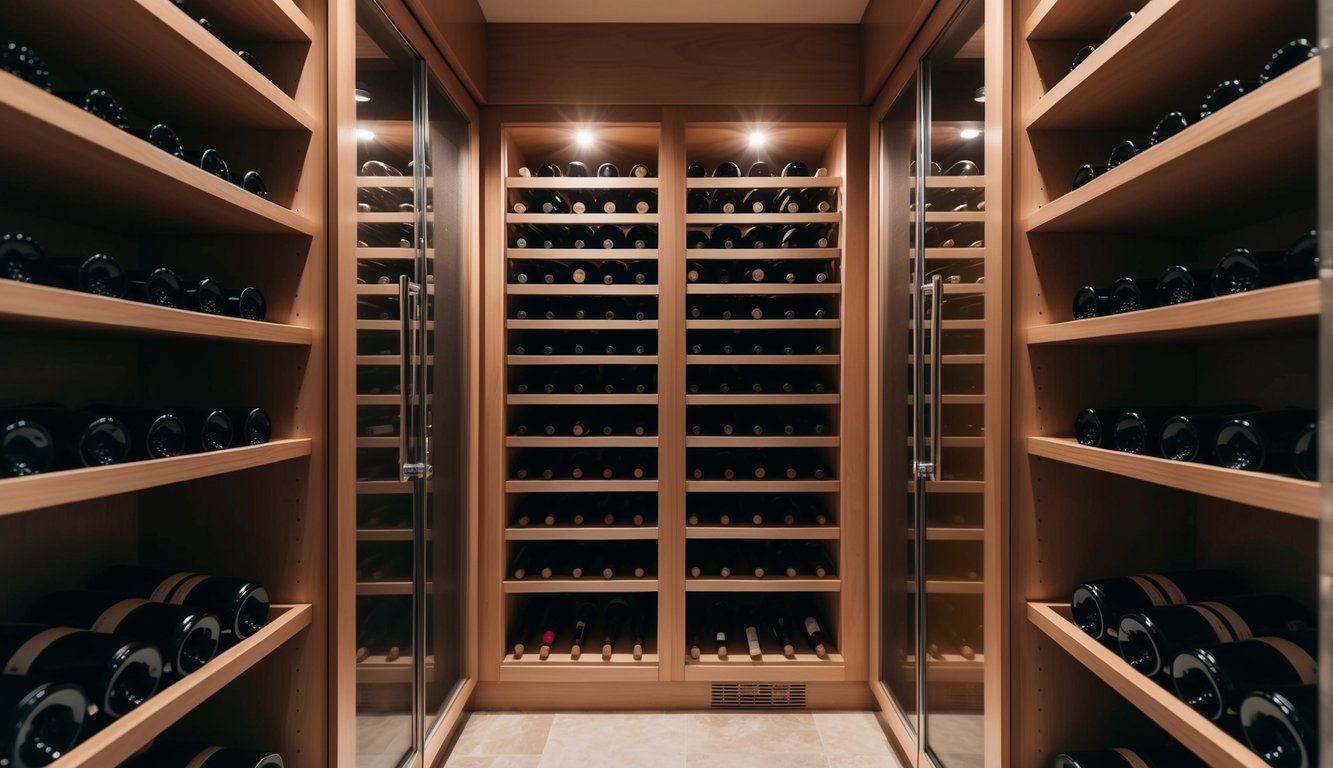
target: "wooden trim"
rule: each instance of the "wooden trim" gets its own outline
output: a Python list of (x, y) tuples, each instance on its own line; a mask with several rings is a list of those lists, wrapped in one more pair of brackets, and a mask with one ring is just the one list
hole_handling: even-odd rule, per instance
[[(710, 708), (711, 683), (675, 681), (636, 684), (620, 683), (545, 683), (538, 687), (529, 683), (483, 682), (478, 685), (474, 698), (474, 708), (485, 711), (625, 711), (642, 710), (650, 696), (656, 709), (671, 711), (705, 710)], [(865, 682), (829, 682), (815, 681), (807, 684), (807, 709), (815, 711), (830, 710), (865, 710), (872, 704)]]
[(461, 732), (461, 728), (466, 722), (464, 716), (471, 703), (477, 684), (475, 677), (470, 677), (463, 682), (461, 688), (448, 708), (436, 721), (436, 726), (427, 735), (425, 747), (423, 765), (436, 767), (441, 766), (447, 755), (446, 751)]

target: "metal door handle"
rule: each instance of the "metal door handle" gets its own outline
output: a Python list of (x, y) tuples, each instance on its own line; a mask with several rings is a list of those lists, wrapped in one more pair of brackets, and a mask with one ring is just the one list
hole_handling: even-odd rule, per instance
[(412, 297), (419, 290), (419, 286), (411, 282), (407, 275), (399, 275), (399, 300), (400, 322), (399, 330), (400, 370), (400, 411), (399, 415), (400, 445), (400, 480), (405, 481), (426, 476), (426, 464), (411, 454), (411, 449), (408, 411), (411, 406), (411, 400), (416, 395), (412, 373), (412, 360), (415, 344), (408, 343), (413, 338), (410, 330)]

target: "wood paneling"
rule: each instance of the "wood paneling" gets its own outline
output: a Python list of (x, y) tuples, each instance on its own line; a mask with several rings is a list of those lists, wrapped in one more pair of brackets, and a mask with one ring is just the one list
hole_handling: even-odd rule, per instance
[(855, 104), (859, 102), (859, 31), (855, 25), (602, 24), (595, 27), (541, 24), (492, 24), (487, 27), (487, 101), (491, 104), (825, 104)]
[(899, 63), (914, 37), (939, 0), (870, 0), (859, 25), (861, 60), (861, 96), (863, 101), (873, 101), (894, 68)]
[(484, 102), (487, 88), (486, 20), (476, 0), (406, 0), (408, 6), (447, 61), (454, 73), (467, 88), (472, 98), (479, 102)]

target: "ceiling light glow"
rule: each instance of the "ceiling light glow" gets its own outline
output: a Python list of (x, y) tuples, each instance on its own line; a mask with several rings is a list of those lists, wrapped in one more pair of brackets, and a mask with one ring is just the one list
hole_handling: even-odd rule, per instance
[(761, 130), (755, 130), (750, 132), (748, 139), (750, 149), (761, 149), (766, 146), (768, 139), (767, 134)]
[(370, 141), (374, 140), (376, 136), (374, 132), (368, 129), (362, 128), (356, 128), (356, 136), (359, 141)]
[(964, 140), (971, 140), (979, 137), (982, 133), (981, 129), (973, 128), (965, 128), (960, 131), (960, 138)]
[(588, 129), (578, 129), (575, 134), (575, 139), (578, 146), (583, 149), (588, 149), (594, 144), (594, 135), (592, 131)]

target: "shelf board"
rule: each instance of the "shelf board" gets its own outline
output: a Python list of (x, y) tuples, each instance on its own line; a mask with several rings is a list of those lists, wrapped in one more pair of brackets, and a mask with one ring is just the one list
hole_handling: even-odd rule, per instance
[(840, 258), (841, 250), (836, 246), (822, 248), (779, 248), (775, 249), (761, 248), (691, 248), (686, 251), (686, 261), (711, 261), (778, 260), (835, 260)]
[(1144, 6), (1144, 0), (1101, 0), (1092, 8), (1080, 0), (1042, 0), (1028, 17), (1023, 26), (1024, 37), (1029, 40), (1089, 40), (1102, 38), (1110, 24), (1125, 12), (1138, 10)]
[[(1029, 232), (1179, 231), (1182, 224), (1210, 225), (1223, 213), (1313, 178), (1316, 152), (1316, 100), (1320, 80), (1319, 59), (1311, 60), (1117, 168), (1029, 214), (1025, 225)], [(1174, 46), (1167, 46), (1173, 58), (1181, 54)], [(1269, 147), (1264, 153), (1253, 152), (1255, 146)], [(1267, 6), (1255, 6), (1256, 11), (1267, 13)]]
[(316, 34), (314, 26), (292, 0), (244, 0), (240, 2), (229, 0), (197, 3), (198, 8), (212, 21), (218, 22), (221, 26), (241, 39), (311, 44)]
[(57, 288), (0, 279), (0, 321), (100, 334), (153, 337), (168, 337), (307, 346), (313, 342), (313, 334), (310, 328), (267, 322), (254, 321), (171, 308)]
[(749, 593), (760, 592), (764, 593), (785, 592), (838, 592), (841, 588), (841, 581), (836, 575), (824, 578), (782, 577), (766, 577), (762, 578), (733, 576), (726, 578), (686, 578), (686, 592), (744, 592)]
[(928, 261), (973, 261), (984, 260), (987, 255), (987, 251), (984, 247), (970, 248), (956, 247), (952, 248), (924, 248), (924, 258)]
[[(114, 93), (126, 103), (171, 104), (171, 123), (199, 123), (217, 127), (312, 132), (316, 120), (266, 77), (242, 60), (234, 51), (173, 4), (151, 0), (134, 0), (122, 3), (84, 3), (77, 0), (24, 0), (6, 5), (6, 21), (10, 32), (20, 39), (39, 41), (42, 55), (52, 62), (76, 61), (95, 62), (98, 77), (115, 84)], [(232, 4), (251, 10), (264, 3), (258, 0)], [(99, 30), (95, 35), (69, 35), (69, 29)], [(207, 86), (207, 98), (200, 98), (200, 88)], [(28, 150), (31, 145), (15, 143)]]
[[(986, 221), (986, 212), (982, 211), (927, 211), (925, 217), (926, 223), (982, 223)], [(913, 212), (909, 217), (909, 223), (914, 223), (918, 219)]]
[[(713, 226), (730, 224), (739, 226), (764, 225), (814, 224), (836, 224), (841, 222), (841, 212), (821, 212), (780, 213), (730, 213), (685, 214), (685, 225), (690, 226)], [(746, 250), (748, 249), (732, 249), (727, 250)]]
[[(985, 438), (981, 436), (953, 436), (945, 435), (943, 438), (943, 447), (950, 448), (985, 448)], [(909, 436), (905, 444), (909, 447), (914, 446), (914, 440)]]
[(640, 436), (634, 435), (614, 436), (592, 435), (578, 436), (542, 436), (509, 436), (505, 438), (505, 447), (510, 448), (656, 448), (659, 444), (659, 436), (649, 435)]
[[(928, 493), (984, 494), (986, 482), (982, 481), (943, 480), (945, 481), (926, 481), (924, 489)], [(912, 481), (907, 481), (905, 488), (906, 492), (910, 494), (914, 492), (914, 485)]]
[(573, 260), (590, 261), (613, 260), (622, 261), (657, 260), (659, 256), (659, 249), (616, 249), (594, 248), (571, 249), (555, 248), (550, 249), (538, 248), (506, 248), (505, 255), (507, 259), (528, 261), (533, 260), (552, 260), (569, 261)]
[(626, 296), (630, 295), (655, 296), (659, 294), (659, 286), (655, 284), (615, 284), (587, 283), (581, 284), (565, 283), (563, 284), (506, 284), (506, 293), (510, 295), (545, 295), (568, 296)]
[(839, 365), (842, 357), (836, 354), (746, 354), (724, 355), (695, 355), (691, 354), (686, 356), (686, 365)]
[[(403, 655), (392, 661), (383, 655), (373, 655), (357, 663), (355, 667), (355, 684), (406, 684), (412, 681), (413, 656)], [(435, 665), (433, 657), (428, 655), (425, 664), (428, 677), (432, 674)]]
[(1028, 451), (1032, 455), (1134, 479), (1310, 519), (1319, 518), (1319, 483), (1288, 476), (1230, 469), (1211, 465), (1176, 461), (1081, 445), (1071, 438), (1033, 436), (1028, 438)]
[(621, 394), (587, 393), (585, 394), (510, 394), (506, 396), (506, 403), (511, 405), (656, 405), (658, 401), (658, 394)]
[(840, 403), (840, 395), (835, 393), (801, 394), (763, 394), (743, 393), (727, 394), (713, 393), (711, 394), (686, 394), (686, 405), (836, 405)]
[(783, 435), (758, 435), (686, 436), (686, 448), (732, 448), (747, 447), (770, 448), (826, 447), (839, 447), (841, 438), (837, 435), (823, 436), (791, 436)]
[(356, 586), (356, 595), (361, 596), (396, 596), (413, 594), (413, 583), (409, 580), (381, 580), (379, 581), (357, 581)]
[[(970, 319), (968, 320), (941, 320), (941, 331), (970, 330), (985, 330), (987, 322), (983, 319)], [(914, 321), (909, 321), (908, 326), (908, 330), (915, 330), (916, 326)]]
[(812, 294), (839, 294), (842, 286), (838, 283), (814, 283), (810, 284), (734, 283), (721, 284), (705, 283), (693, 283), (687, 285), (687, 295), (789, 295)]
[(633, 540), (656, 540), (658, 536), (658, 528), (654, 525), (636, 526), (620, 524), (610, 526), (590, 523), (582, 526), (560, 525), (555, 526), (535, 525), (524, 527), (509, 527), (505, 529), (505, 541), (610, 541)]
[(827, 658), (821, 660), (813, 653), (797, 653), (793, 659), (789, 659), (779, 653), (763, 653), (760, 659), (752, 659), (747, 653), (743, 638), (737, 638), (741, 640), (725, 660), (718, 659), (715, 654), (706, 654), (699, 660), (685, 658), (685, 681), (712, 682), (840, 682), (845, 679), (845, 663), (841, 654), (829, 653)]
[(657, 320), (543, 320), (527, 320), (507, 319), (505, 323), (506, 330), (656, 330), (659, 324)]
[(658, 355), (618, 355), (590, 354), (588, 355), (507, 355), (506, 360), (508, 365), (628, 365), (658, 365)]
[[(368, 187), (377, 188), (413, 188), (415, 184), (415, 177), (408, 175), (402, 176), (355, 176), (356, 188), (363, 188)], [(373, 121), (378, 125), (401, 125), (406, 126), (410, 125), (410, 121)]]
[[(942, 405), (984, 405), (987, 397), (983, 394), (942, 394), (941, 399)], [(909, 395), (908, 394), (907, 399), (908, 404), (915, 404), (915, 396)]]
[(377, 212), (357, 212), (356, 217), (357, 224), (413, 224), (416, 220), (417, 213), (413, 212), (397, 211), (379, 211)]
[(840, 527), (831, 525), (820, 526), (798, 525), (791, 526), (770, 524), (757, 526), (751, 524), (740, 523), (733, 525), (699, 525), (686, 527), (686, 539), (710, 540), (836, 540), (840, 538)]
[[(925, 177), (925, 188), (930, 189), (944, 188), (948, 189), (961, 188), (984, 188), (987, 184), (985, 175), (961, 176), (931, 175)], [(909, 179), (908, 188), (913, 189), (917, 188), (916, 177)]]
[(686, 330), (804, 330), (839, 329), (842, 325), (840, 319), (776, 320), (720, 320), (692, 319), (686, 321)]
[[(401, 259), (413, 259), (417, 256), (415, 249), (399, 247), (356, 247), (355, 251), (357, 260), (377, 261)], [(427, 258), (433, 258), (433, 249), (427, 249)], [(397, 286), (392, 286), (396, 290)]]
[(834, 188), (842, 186), (842, 176), (826, 176), (792, 177), (773, 176), (766, 177), (686, 177), (686, 189), (741, 189)]
[[(49, 199), (63, 210), (79, 209), (81, 222), (89, 220), (138, 233), (196, 231), (222, 233), (314, 235), (318, 228), (309, 218), (261, 198), (164, 152), (79, 108), (8, 73), (0, 72), (0, 132), (6, 136), (8, 149), (0, 151), (0, 174), (12, 179), (23, 179), (24, 204)], [(164, 2), (163, 10), (181, 16), (183, 23), (196, 24)], [(182, 101), (201, 104), (211, 100), (191, 97)], [(173, 63), (163, 69), (180, 69)]]
[[(985, 586), (983, 581), (976, 580), (954, 579), (941, 579), (927, 578), (926, 583), (926, 594), (983, 595)], [(912, 593), (916, 592), (916, 584), (914, 580), (907, 580), (904, 585), (907, 592)]]
[[(985, 671), (984, 654), (977, 653), (973, 659), (967, 659), (958, 654), (941, 654), (941, 658), (927, 657), (927, 685), (934, 683), (979, 683), (984, 682)], [(904, 669), (914, 669), (915, 656), (908, 656)]]
[(356, 395), (356, 406), (396, 406), (400, 404), (401, 400), (400, 394), (396, 393), (389, 394), (360, 394)]
[(657, 190), (660, 180), (655, 177), (563, 177), (512, 176), (504, 178), (507, 189), (552, 189), (575, 190), (629, 189), (646, 189)]
[[(567, 225), (582, 224), (594, 227), (605, 225), (658, 225), (660, 214), (654, 213), (641, 214), (637, 213), (618, 213), (608, 213), (559, 214), (529, 213), (522, 214), (507, 213), (505, 220), (507, 224), (538, 224)], [(614, 252), (624, 252), (631, 249), (610, 249)]]
[(1265, 289), (1110, 316), (1034, 326), (1027, 328), (1027, 344), (1162, 342), (1197, 341), (1258, 334), (1277, 335), (1298, 331), (1314, 332), (1321, 306), (1319, 280), (1310, 280)]
[(1247, 747), (1176, 697), (1171, 691), (1133, 669), (1124, 660), (1074, 625), (1069, 617), (1067, 605), (1035, 602), (1027, 605), (1028, 621), (1099, 678), (1207, 763), (1215, 768), (1264, 768), (1267, 764)]
[(176, 722), (262, 660), (283, 646), (311, 624), (314, 611), (310, 604), (273, 605), (269, 623), (257, 633), (217, 656), (202, 668), (156, 694), (142, 705), (88, 738), (60, 759), (60, 768), (99, 768), (122, 763), (154, 740)]
[(414, 483), (410, 481), (363, 481), (357, 480), (356, 485), (356, 491), (358, 495), (397, 494), (410, 494), (414, 492)]
[(601, 657), (599, 648), (592, 648), (577, 660), (573, 659), (569, 653), (551, 653), (546, 660), (539, 660), (537, 652), (527, 653), (520, 659), (514, 659), (510, 653), (506, 655), (500, 666), (499, 681), (504, 682), (534, 683), (589, 682), (656, 682), (659, 677), (659, 658), (657, 654), (644, 653), (640, 660), (635, 660), (630, 653), (615, 653), (609, 661)]
[(633, 578), (615, 578), (609, 579), (588, 577), (581, 579), (562, 578), (542, 579), (525, 579), (521, 580), (507, 579), (503, 582), (503, 590), (505, 594), (558, 593), (631, 593), (656, 592), (658, 588), (658, 581), (655, 577)]
[[(947, 526), (927, 526), (927, 541), (984, 541), (985, 529), (981, 527)], [(916, 540), (916, 528), (907, 528), (907, 536), (908, 540)]]
[(355, 441), (357, 448), (384, 448), (382, 449), (398, 448), (400, 444), (400, 438), (397, 436), (378, 437), (357, 437)]
[[(1038, 99), (1025, 121), (1028, 131), (1102, 128), (1156, 120), (1176, 106), (1176, 92), (1205, 79), (1211, 85), (1219, 79), (1206, 77), (1222, 50), (1241, 61), (1243, 47), (1266, 38), (1284, 41), (1292, 36), (1288, 29), (1301, 29), (1305, 20), (1301, 3), (1279, 2), (1251, 5), (1222, 15), (1188, 0), (1153, 0), (1143, 5), (1134, 18)], [(1136, 87), (1133, 83), (1154, 82), (1154, 88)], [(1191, 94), (1201, 99), (1204, 93)]]
[[(940, 359), (941, 364), (946, 365), (980, 365), (985, 363), (985, 356), (981, 354), (971, 354), (969, 355), (943, 355)], [(926, 365), (932, 365), (934, 358), (930, 355), (926, 355), (924, 358)], [(910, 354), (907, 358), (906, 363), (909, 368), (914, 364)]]
[(505, 484), (506, 493), (594, 492), (657, 492), (659, 484), (657, 480), (508, 480)]
[(824, 492), (837, 493), (840, 488), (840, 480), (783, 480), (686, 480), (686, 492), (732, 492), (737, 493), (772, 492)]
[(0, 480), (0, 516), (137, 491), (207, 477), (231, 473), (311, 455), (311, 440), (307, 438), (275, 440), (266, 444), (160, 459), (130, 462), (107, 466), (66, 470)]
[(360, 542), (409, 541), (413, 540), (413, 530), (406, 528), (374, 528), (370, 529), (356, 529), (356, 540)]

